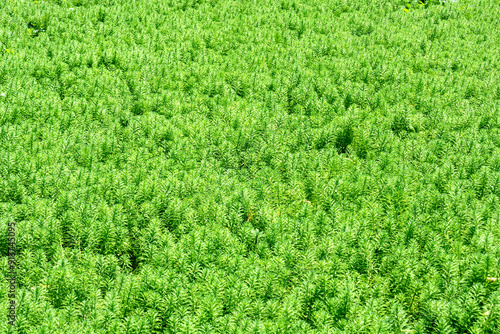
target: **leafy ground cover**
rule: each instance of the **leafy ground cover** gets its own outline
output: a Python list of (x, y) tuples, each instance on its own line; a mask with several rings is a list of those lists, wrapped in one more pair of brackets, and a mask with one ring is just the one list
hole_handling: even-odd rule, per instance
[[(10, 1), (0, 3), (0, 249), (1, 253), (0, 314), (2, 332), (17, 333), (494, 333), (500, 332), (500, 243), (500, 81), (499, 1), (490, 0), (416, 3), (404, 1), (336, 0), (234, 0), (94, 0)], [(17, 222), (17, 327), (7, 326), (8, 290), (8, 223)]]

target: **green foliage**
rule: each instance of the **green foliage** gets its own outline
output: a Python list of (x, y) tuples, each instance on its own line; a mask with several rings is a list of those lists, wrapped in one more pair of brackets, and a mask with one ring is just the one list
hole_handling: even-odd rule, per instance
[(348, 124), (343, 124), (337, 133), (336, 136), (334, 144), (337, 149), (342, 153), (346, 153), (348, 147), (353, 141), (354, 135), (354, 131), (351, 124), (347, 123)]
[(14, 332), (7, 326), (8, 288), (8, 222), (16, 221), (17, 281), (17, 333), (499, 333), (500, 104), (499, 71), (498, 1), (392, 1), (385, 3), (364, 0), (170, 1), (79, 0), (3, 1), (0, 13), (0, 176), (1, 332)]

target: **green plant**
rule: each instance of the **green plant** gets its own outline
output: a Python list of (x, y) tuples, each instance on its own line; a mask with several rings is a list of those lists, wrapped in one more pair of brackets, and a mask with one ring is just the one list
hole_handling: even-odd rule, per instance
[[(9, 222), (16, 221), (17, 333), (240, 333), (259, 332), (282, 333), (495, 333), (499, 331), (499, 247), (500, 145), (498, 124), (499, 78), (497, 24), (498, 1), (445, 3), (393, 1), (386, 3), (362, 0), (340, 1), (179, 1), (72, 0), (72, 1), (3, 1), (0, 16), (0, 274), (5, 278), (0, 288), (2, 305), (9, 305), (8, 286)], [(0, 314), (1, 332), (9, 332), (6, 308)]]

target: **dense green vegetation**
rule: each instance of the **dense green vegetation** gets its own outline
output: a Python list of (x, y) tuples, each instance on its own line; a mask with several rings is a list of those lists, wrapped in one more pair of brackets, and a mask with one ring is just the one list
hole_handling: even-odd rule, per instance
[[(500, 333), (500, 190), (500, 70), (499, 2), (495, 0), (463, 0), (443, 5), (431, 0), (424, 5), (404, 0), (98, 0), (6, 1), (0, 2), (0, 170), (1, 332), (15, 333)], [(17, 222), (17, 327), (7, 326), (8, 290), (8, 222)]]

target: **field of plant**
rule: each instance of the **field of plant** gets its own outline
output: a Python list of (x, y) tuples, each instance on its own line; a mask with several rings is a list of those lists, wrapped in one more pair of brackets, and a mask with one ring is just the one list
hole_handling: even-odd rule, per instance
[[(426, 5), (404, 0), (5, 0), (0, 3), (0, 333), (500, 333), (500, 1), (492, 0), (427, 1)], [(8, 255), (9, 247), (8, 225), (16, 224), (16, 326), (8, 325), (9, 291)]]

